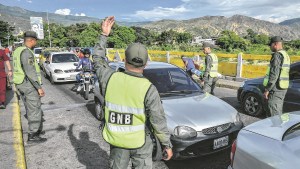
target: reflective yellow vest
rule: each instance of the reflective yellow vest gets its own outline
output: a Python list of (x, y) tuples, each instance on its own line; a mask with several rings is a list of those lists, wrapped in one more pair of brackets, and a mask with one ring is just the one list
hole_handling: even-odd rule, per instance
[[(290, 62), (290, 58), (286, 51), (282, 50), (279, 50), (281, 51), (277, 51), (283, 56), (283, 61), (281, 70), (279, 78), (279, 84), (280, 88), (285, 89), (287, 89), (289, 86), (289, 78)], [(264, 86), (267, 86), (269, 80), (270, 66), (269, 64), (263, 83)]]
[(103, 131), (103, 138), (110, 144), (117, 147), (129, 149), (134, 149), (142, 147), (145, 143), (145, 127), (146, 119), (144, 102), (147, 92), (151, 86), (151, 82), (145, 78), (136, 77), (125, 74), (126, 73), (117, 72), (113, 73), (108, 82), (105, 97), (105, 125)]
[(41, 85), (42, 83), (40, 71), (40, 68), (34, 56), (34, 54), (32, 50), (24, 46), (20, 47), (19, 47), (14, 51), (13, 56), (14, 74), (13, 78), (14, 84), (19, 84), (23, 83), (25, 76), (25, 74), (22, 67), (21, 60), (21, 54), (23, 50), (28, 49), (32, 52), (33, 56), (33, 57), (35, 68), (37, 75), (39, 84)]
[[(211, 56), (213, 63), (212, 61), (212, 66), (210, 71), (209, 74), (211, 77), (217, 77), (218, 71), (218, 58), (214, 53), (210, 53), (209, 56)], [(205, 63), (203, 67), (203, 72), (205, 71), (206, 67)]]

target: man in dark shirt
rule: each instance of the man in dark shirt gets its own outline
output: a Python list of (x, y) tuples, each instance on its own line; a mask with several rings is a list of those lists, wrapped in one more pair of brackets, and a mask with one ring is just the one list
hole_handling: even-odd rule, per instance
[[(9, 58), (1, 48), (0, 50), (0, 109), (4, 109), (6, 108), (5, 104), (6, 98), (6, 89), (7, 75), (10, 77), (12, 76), (12, 70), (9, 62)], [(8, 73), (6, 74), (5, 69), (5, 65), (6, 65)]]
[(287, 90), (289, 82), (289, 75), (290, 59), (286, 52), (283, 49), (282, 38), (278, 36), (276, 36), (271, 38), (270, 47), (271, 51), (273, 52), (272, 55), (266, 77), (265, 77), (264, 81), (265, 91), (263, 95), (264, 97), (267, 101), (268, 105), (268, 109), (271, 116), (278, 115), (282, 114), (283, 104), (284, 100)]

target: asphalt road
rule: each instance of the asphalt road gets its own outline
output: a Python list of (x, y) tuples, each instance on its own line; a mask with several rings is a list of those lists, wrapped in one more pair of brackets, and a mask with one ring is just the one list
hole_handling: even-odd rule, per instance
[[(94, 107), (93, 94), (90, 93), (89, 100), (84, 100), (83, 96), (76, 93), (76, 89), (74, 83), (66, 83), (51, 85), (47, 79), (44, 79), (44, 87), (46, 95), (42, 100), (42, 107), (44, 111), (46, 123), (45, 121), (44, 126), (48, 140), (45, 144), (35, 146), (29, 145), (25, 145), (26, 159), (29, 168), (100, 168), (107, 168), (108, 164), (109, 146), (102, 138), (98, 128), (99, 123), (94, 116)], [(167, 168), (174, 169), (226, 169), (230, 162), (230, 149), (219, 153), (203, 157), (193, 159), (176, 161), (172, 160), (167, 162), (160, 161), (154, 163), (154, 168), (163, 169)], [(241, 108), (237, 102), (236, 95), (236, 90), (221, 88), (216, 88), (216, 96), (227, 102), (241, 112)], [(247, 125), (259, 119), (248, 116), (241, 113), (242, 120), (246, 126)], [(23, 128), (26, 131), (27, 124), (23, 122)]]

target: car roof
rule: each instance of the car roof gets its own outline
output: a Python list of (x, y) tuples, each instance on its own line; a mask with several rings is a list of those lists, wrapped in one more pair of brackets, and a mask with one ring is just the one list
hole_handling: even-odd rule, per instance
[(286, 113), (282, 115), (278, 115), (261, 120), (245, 127), (245, 128), (242, 129), (245, 130), (261, 135), (277, 140), (281, 141), (286, 131), (295, 125), (300, 123), (300, 111), (296, 111), (294, 112)]
[(74, 53), (70, 52), (51, 52), (52, 55), (59, 54), (73, 54), (76, 55)]
[[(177, 66), (167, 63), (162, 62), (148, 61), (147, 63), (147, 67), (146, 65), (145, 69), (152, 69), (167, 68), (178, 68)], [(124, 62), (112, 62), (109, 64), (118, 65), (120, 67), (124, 68), (125, 66), (124, 67)]]

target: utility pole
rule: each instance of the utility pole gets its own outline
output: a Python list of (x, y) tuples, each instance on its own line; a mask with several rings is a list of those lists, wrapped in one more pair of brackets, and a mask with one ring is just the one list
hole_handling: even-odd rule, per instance
[(48, 30), (47, 29), (49, 37), (50, 49), (52, 46), (51, 38), (50, 33), (50, 28), (48, 16), (48, 10), (47, 12), (47, 16)]

